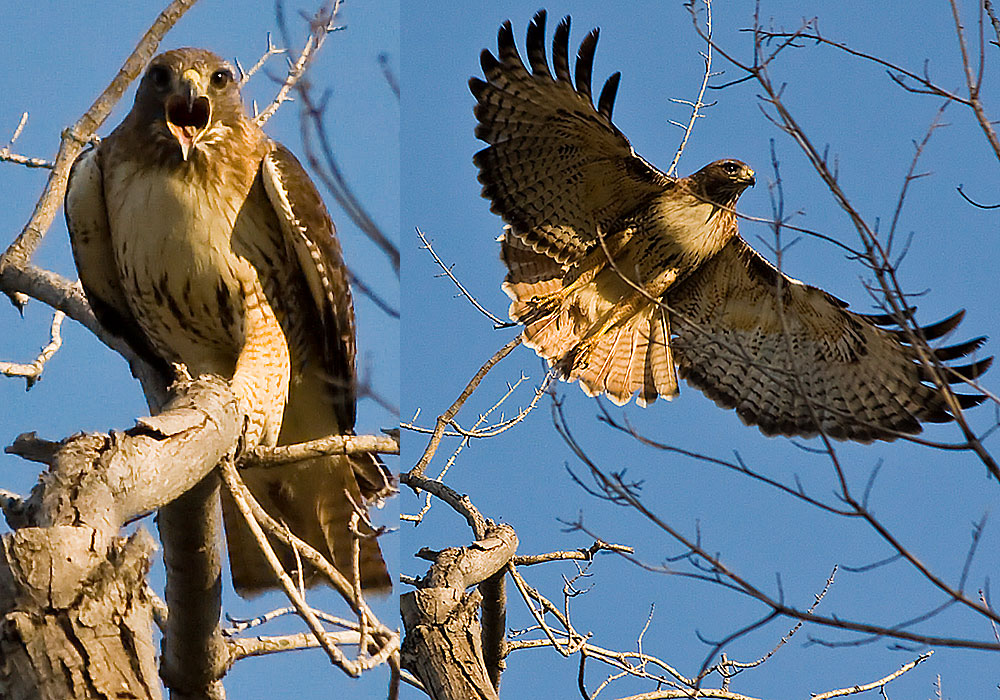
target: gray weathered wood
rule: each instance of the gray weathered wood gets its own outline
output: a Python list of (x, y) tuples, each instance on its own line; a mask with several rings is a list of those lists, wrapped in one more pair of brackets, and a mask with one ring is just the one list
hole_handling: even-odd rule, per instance
[(400, 607), (406, 635), (401, 648), (402, 666), (418, 677), (433, 700), (496, 700), (498, 696), (484, 660), (478, 612), (482, 598), (478, 590), (465, 591), (497, 574), (510, 560), (516, 551), (518, 541), (513, 528), (506, 524), (491, 525), (487, 528), (486, 537), (466, 547), (447, 549), (432, 555), (434, 562), (415, 590), (400, 597)]
[[(215, 478), (206, 478), (221, 458), (235, 451), (244, 419), (226, 382), (216, 377), (202, 377), (174, 388), (174, 398), (157, 417), (143, 419), (130, 431), (74, 436), (56, 444), (23, 434), (8, 451), (49, 464), (31, 495), (9, 518), (15, 531), (0, 538), (0, 697), (64, 700), (117, 697), (161, 698), (152, 633), (152, 606), (145, 580), (154, 544), (143, 530), (127, 539), (119, 536), (122, 525), (192, 492), (173, 512), (174, 518), (208, 517), (171, 530), (187, 533), (178, 549), (212, 549), (219, 541)], [(173, 697), (223, 698), (218, 680), (229, 661), (217, 630), (219, 567), (217, 552), (183, 579), (188, 599), (199, 589), (205, 599), (175, 620), (174, 624), (189, 623), (185, 639), (195, 644), (177, 651), (168, 667), (175, 669), (198, 648), (212, 651), (201, 662), (197, 681)]]

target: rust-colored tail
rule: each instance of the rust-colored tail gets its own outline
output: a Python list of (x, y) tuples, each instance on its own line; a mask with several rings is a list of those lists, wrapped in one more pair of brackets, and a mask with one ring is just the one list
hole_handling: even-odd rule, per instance
[(508, 232), (501, 239), (502, 258), (509, 270), (503, 289), (513, 300), (509, 311), (511, 318), (524, 323), (524, 344), (536, 350), (567, 381), (579, 380), (584, 391), (591, 396), (604, 394), (617, 405), (626, 404), (635, 394), (640, 405), (652, 403), (657, 397), (672, 398), (678, 391), (675, 367), (669, 344), (670, 332), (667, 312), (648, 301), (633, 298), (634, 314), (618, 317), (622, 308), (629, 308), (621, 298), (631, 290), (609, 268), (585, 282), (565, 285), (564, 280), (572, 276), (570, 264), (560, 264), (548, 256), (535, 251)]

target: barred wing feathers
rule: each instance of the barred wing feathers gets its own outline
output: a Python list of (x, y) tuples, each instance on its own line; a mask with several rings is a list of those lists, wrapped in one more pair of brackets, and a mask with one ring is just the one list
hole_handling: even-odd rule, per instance
[(617, 74), (606, 83), (595, 110), (591, 96), (591, 71), (598, 34), (595, 29), (584, 40), (577, 57), (575, 78), (570, 75), (568, 53), (569, 17), (565, 18), (556, 29), (553, 42), (555, 77), (548, 70), (544, 41), (546, 12), (540, 10), (531, 23), (527, 36), (528, 71), (518, 53), (509, 21), (503, 24), (498, 32), (498, 59), (485, 49), (480, 56), (485, 79), (471, 78), (470, 88), (476, 98), (477, 137), (490, 145), (475, 155), (484, 196), (492, 200), (492, 210), (511, 224), (515, 236), (562, 263), (581, 257), (596, 240), (597, 230), (607, 231), (611, 224), (669, 186), (672, 181), (636, 154), (625, 137), (610, 121), (618, 80)]
[[(921, 432), (920, 422), (944, 422), (952, 419), (943, 395), (900, 330), (883, 328), (894, 323), (890, 316), (866, 316), (850, 312), (841, 301), (823, 291), (784, 276), (740, 238), (735, 238), (725, 249), (667, 294), (665, 301), (673, 313), (673, 346), (681, 376), (724, 408), (734, 408), (745, 423), (758, 426), (766, 434), (813, 436), (821, 431), (831, 437), (864, 442), (895, 439), (898, 435)], [(963, 366), (946, 369), (942, 375), (950, 383), (978, 377), (990, 367), (991, 357)], [(939, 362), (965, 357), (979, 348), (986, 338), (980, 338), (932, 351)], [(962, 312), (921, 330), (926, 340), (934, 340), (955, 328), (963, 316)], [(961, 407), (979, 404), (984, 396), (956, 394)]]
[[(538, 12), (527, 29), (527, 63), (519, 56), (509, 21), (499, 29), (497, 55), (481, 52), (484, 80), (473, 78), (469, 85), (476, 98), (477, 136), (489, 145), (475, 156), (483, 195), (508, 225), (501, 239), (501, 255), (508, 271), (502, 288), (511, 297), (510, 317), (524, 325), (523, 339), (566, 380), (579, 382), (584, 391), (625, 405), (634, 395), (641, 406), (677, 394), (677, 374), (766, 434), (825, 435), (864, 442), (920, 432), (922, 423), (951, 420), (948, 392), (920, 362), (920, 353), (891, 317), (857, 315), (828, 293), (785, 277), (740, 239), (734, 207), (742, 191), (756, 180), (748, 165), (731, 159), (718, 160), (683, 180), (668, 177), (637, 155), (611, 118), (619, 74), (608, 79), (595, 107), (590, 83), (598, 30), (584, 37), (572, 73), (568, 51), (569, 17), (553, 32), (551, 69), (545, 49), (545, 11)], [(942, 367), (940, 377), (946, 384), (976, 378), (989, 368), (990, 358), (958, 367)], [(932, 351), (934, 361), (945, 362), (972, 354), (985, 340), (981, 338)], [(956, 327), (959, 315), (917, 331), (932, 341)], [(955, 395), (961, 408), (981, 402), (982, 395)]]

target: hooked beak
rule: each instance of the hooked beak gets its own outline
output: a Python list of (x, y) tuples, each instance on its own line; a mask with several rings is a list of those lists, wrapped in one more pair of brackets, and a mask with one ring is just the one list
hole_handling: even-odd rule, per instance
[(209, 125), (211, 116), (211, 104), (200, 88), (201, 77), (193, 68), (184, 72), (179, 82), (177, 91), (168, 98), (165, 105), (165, 114), (167, 127), (180, 145), (183, 160), (187, 162), (191, 150)]
[(754, 187), (756, 183), (754, 171), (747, 166), (745, 171), (742, 175), (741, 179), (743, 183), (750, 187)]

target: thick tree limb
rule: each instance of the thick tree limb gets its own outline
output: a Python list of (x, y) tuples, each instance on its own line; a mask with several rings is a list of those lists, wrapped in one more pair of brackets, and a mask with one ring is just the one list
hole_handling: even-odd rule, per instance
[[(143, 530), (128, 538), (102, 539), (93, 528), (73, 526), (23, 528), (0, 539), (0, 670), (0, 697), (57, 699), (129, 697), (137, 699), (158, 700), (161, 696), (151, 635), (152, 615), (145, 580), (154, 543)], [(118, 663), (123, 659), (132, 659), (132, 664)]]
[[(219, 477), (213, 472), (179, 498), (161, 509), (158, 515), (158, 522), (167, 570), (174, 574), (167, 577), (165, 595), (169, 613), (163, 639), (160, 675), (171, 690), (171, 699), (200, 698), (223, 699), (225, 695), (221, 680), (231, 662), (228, 649), (218, 624), (221, 613), (221, 553), (218, 544), (223, 538), (219, 500)], [(200, 556), (191, 556), (191, 552), (199, 552)]]
[(501, 570), (479, 585), (478, 589), (481, 596), (482, 620), (481, 646), (485, 665), (491, 682), (495, 690), (499, 693), (500, 677), (505, 668), (506, 644), (506, 607), (507, 601), (505, 585), (505, 571)]
[[(124, 689), (138, 698), (160, 698), (152, 639), (152, 601), (144, 584), (152, 546), (149, 536), (141, 533), (126, 541), (118, 535), (121, 526), (188, 493), (165, 517), (187, 517), (184, 526), (170, 529), (196, 541), (193, 546), (215, 546), (219, 536), (217, 516), (196, 521), (190, 513), (200, 508), (214, 513), (215, 481), (206, 477), (223, 456), (235, 450), (245, 421), (225, 380), (209, 376), (177, 385), (174, 398), (158, 416), (140, 419), (132, 430), (104, 435), (78, 435), (54, 444), (23, 434), (7, 451), (51, 465), (29, 497), (16, 510), (10, 524), (18, 530), (0, 539), (0, 697), (92, 698), (120, 697)], [(171, 670), (182, 668), (188, 684), (200, 673), (200, 683), (174, 697), (222, 698), (217, 679), (228, 665), (225, 646), (217, 636), (219, 567), (217, 552), (183, 578), (183, 588), (168, 589), (168, 599), (201, 595), (204, 600), (194, 605), (172, 605), (167, 634), (186, 624), (185, 636), (166, 643), (165, 675), (172, 682)], [(200, 642), (182, 647), (189, 656), (200, 649), (202, 658), (194, 665), (177, 650), (194, 635)]]
[(430, 696), (436, 700), (466, 700), (470, 698), (494, 699), (498, 697), (484, 660), (477, 611), (482, 598), (477, 589), (466, 594), (466, 589), (486, 581), (503, 569), (517, 550), (518, 538), (510, 525), (490, 523), (484, 538), (462, 548), (451, 548), (432, 554), (434, 561), (427, 574), (418, 584), (417, 590), (401, 596), (400, 607), (406, 634), (401, 651), (402, 666), (417, 676)]

